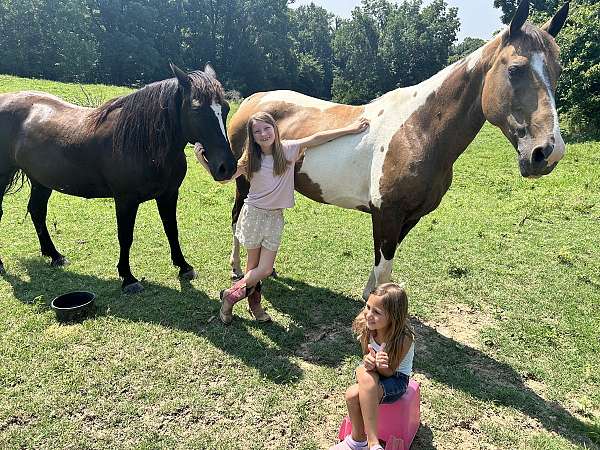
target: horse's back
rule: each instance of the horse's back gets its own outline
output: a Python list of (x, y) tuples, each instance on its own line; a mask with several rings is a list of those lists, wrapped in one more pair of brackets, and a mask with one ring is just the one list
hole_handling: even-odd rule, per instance
[(73, 195), (85, 197), (110, 196), (103, 174), (99, 170), (101, 156), (110, 151), (110, 141), (92, 132), (88, 118), (88, 113), (91, 109), (73, 105), (51, 94), (33, 91), (22, 91), (0, 95), (0, 164), (11, 169), (22, 169), (34, 180), (48, 187)]

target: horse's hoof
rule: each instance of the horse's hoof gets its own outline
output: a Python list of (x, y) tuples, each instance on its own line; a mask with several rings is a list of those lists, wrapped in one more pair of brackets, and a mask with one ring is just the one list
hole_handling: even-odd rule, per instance
[(275, 268), (273, 268), (272, 273), (271, 272), (270, 277), (274, 278), (278, 278), (278, 274)]
[(64, 256), (60, 256), (60, 257), (52, 259), (51, 266), (52, 267), (63, 267), (69, 264), (69, 260), (65, 257)]
[(127, 295), (131, 295), (139, 293), (143, 291), (144, 289), (143, 285), (138, 281), (135, 282), (125, 286), (122, 288), (122, 292)]
[(180, 279), (187, 280), (193, 280), (197, 278), (197, 274), (195, 270), (192, 268), (184, 272), (180, 272), (179, 277)]

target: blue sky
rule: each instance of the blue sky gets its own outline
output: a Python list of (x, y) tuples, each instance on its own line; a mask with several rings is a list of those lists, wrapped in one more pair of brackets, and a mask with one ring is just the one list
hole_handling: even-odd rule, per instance
[[(500, 19), (500, 10), (493, 7), (493, 0), (446, 0), (449, 6), (458, 8), (459, 17), (461, 24), (461, 28), (457, 34), (458, 42), (462, 41), (466, 36), (486, 39), (491, 38), (494, 32), (502, 27)], [(350, 17), (350, 13), (352, 9), (360, 4), (360, 0), (296, 0), (293, 6), (297, 6), (307, 4), (313, 2), (318, 5), (337, 15), (344, 17)], [(431, 2), (429, 0), (424, 0), (425, 5)]]

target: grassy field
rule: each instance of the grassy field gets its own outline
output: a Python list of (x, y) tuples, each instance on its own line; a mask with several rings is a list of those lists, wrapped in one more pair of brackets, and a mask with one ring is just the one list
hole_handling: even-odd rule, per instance
[[(5, 197), (0, 234), (0, 253), (8, 271), (0, 281), (0, 448), (61, 449), (323, 449), (334, 443), (345, 410), (343, 394), (360, 359), (358, 344), (349, 332), (351, 320), (362, 307), (361, 293), (372, 264), (369, 215), (317, 204), (299, 196), (297, 206), (286, 213), (286, 232), (277, 264), (280, 277), (264, 283), (265, 302), (275, 322), (263, 326), (253, 322), (241, 304), (237, 306), (235, 323), (226, 328), (218, 322), (218, 291), (229, 284), (230, 214), (234, 186), (214, 183), (188, 152), (189, 170), (181, 191), (178, 211), (182, 249), (200, 277), (190, 283), (178, 281), (155, 205), (149, 202), (140, 207), (131, 258), (134, 274), (144, 278), (145, 292), (135, 296), (122, 296), (115, 266), (118, 254), (113, 202), (109, 199), (86, 200), (53, 193), (47, 220), (56, 245), (72, 262), (64, 269), (53, 269), (40, 254), (34, 228), (26, 215), (27, 189)], [(497, 129), (487, 125), (455, 166), (455, 181), (439, 208), (421, 221), (404, 242), (395, 259), (393, 279), (406, 283), (418, 340), (414, 376), (422, 387), (422, 424), (412, 449), (539, 449), (600, 448), (600, 142), (569, 144), (566, 156), (551, 175), (534, 181), (519, 177), (514, 150)], [(97, 293), (98, 315), (77, 325), (59, 325), (48, 305), (54, 296), (78, 288)], [(37, 88), (82, 103), (127, 92), (121, 88), (86, 86), (87, 97), (79, 86), (0, 76), (0, 91)]]

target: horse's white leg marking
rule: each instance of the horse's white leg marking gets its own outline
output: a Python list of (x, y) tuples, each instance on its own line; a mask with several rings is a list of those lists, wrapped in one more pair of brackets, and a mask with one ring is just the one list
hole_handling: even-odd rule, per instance
[(389, 260), (386, 260), (380, 250), (380, 255), (381, 257), (378, 265), (374, 266), (364, 290), (363, 291), (363, 298), (366, 300), (373, 289), (377, 286), (390, 281), (393, 263), (393, 259)]
[(239, 277), (244, 275), (241, 268), (240, 253), (240, 245), (239, 241), (235, 235), (236, 226), (235, 222), (232, 226), (233, 239), (232, 252), (230, 257), (231, 273), (232, 277)]
[(550, 156), (546, 159), (549, 165), (559, 161), (563, 157), (565, 150), (565, 144), (560, 132), (559, 121), (554, 98), (545, 66), (545, 60), (543, 54), (539, 52), (535, 52), (531, 60), (531, 65), (533, 69), (545, 85), (551, 106), (554, 122), (553, 133), (554, 141), (554, 149)]
[(375, 278), (374, 269), (372, 269), (369, 278), (365, 287), (363, 291), (362, 298), (366, 301), (371, 293), (375, 286)]
[(211, 108), (214, 112), (216, 116), (221, 129), (225, 139), (228, 143), (228, 138), (226, 133), (224, 124), (222, 116), (222, 109), (221, 105), (214, 101), (211, 105)]

